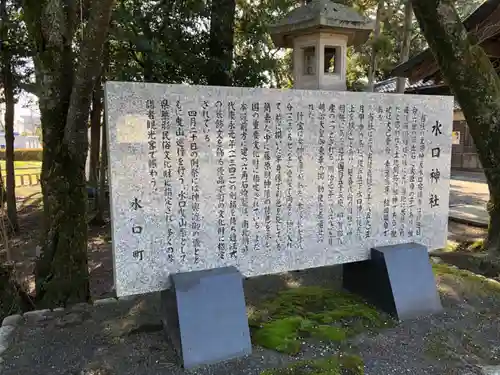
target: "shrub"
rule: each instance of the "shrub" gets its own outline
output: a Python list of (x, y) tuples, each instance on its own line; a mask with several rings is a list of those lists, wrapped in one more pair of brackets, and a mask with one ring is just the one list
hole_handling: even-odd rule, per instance
[[(17, 161), (42, 161), (43, 157), (43, 149), (39, 148), (41, 149), (15, 149), (14, 152), (14, 160)], [(5, 160), (6, 154), (6, 150), (1, 148), (0, 153), (0, 160)]]

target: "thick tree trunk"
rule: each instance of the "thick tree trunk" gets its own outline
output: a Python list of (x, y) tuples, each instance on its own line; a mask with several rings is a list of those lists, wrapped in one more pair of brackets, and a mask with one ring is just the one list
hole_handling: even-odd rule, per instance
[[(403, 34), (401, 44), (400, 60), (399, 61), (400, 64), (405, 63), (409, 59), (411, 36), (412, 24), (413, 10), (412, 12), (411, 0), (406, 0), (405, 7), (405, 14), (404, 19)], [(405, 93), (406, 77), (399, 77), (397, 80), (397, 86), (396, 91), (399, 93)]]
[(101, 135), (100, 137), (101, 129), (101, 120), (103, 103), (102, 102), (103, 96), (101, 83), (99, 81), (96, 85), (93, 95), (91, 118), (91, 131), (90, 154), (90, 164), (89, 168), (90, 172), (89, 181), (91, 186), (97, 190), (99, 178), (99, 161), (100, 149)]
[(498, 256), (500, 252), (500, 80), (491, 63), (481, 47), (472, 44), (451, 0), (412, 0), (414, 12), (423, 33), (434, 55), (446, 82), (453, 92), (461, 107), (468, 125), (487, 179), (490, 192), (490, 201), (488, 205), (490, 216), (490, 224), (486, 246), (494, 254)]
[(367, 91), (372, 92), (374, 91), (374, 87), (375, 73), (377, 69), (378, 40), (380, 35), (382, 14), (384, 7), (384, 0), (379, 0), (378, 2), (376, 15), (375, 26), (372, 42), (371, 54), (368, 75), (368, 82)]
[(97, 78), (100, 73), (100, 60), (103, 46), (108, 32), (113, 0), (92, 1), (89, 16), (78, 57), (78, 67), (74, 70), (73, 41), (77, 8), (63, 7), (63, 2), (25, 0), (24, 11), (28, 28), (37, 48), (35, 63), (37, 80), (41, 88), (40, 105), (44, 144), (44, 158), (42, 172), (42, 186), (44, 197), (44, 212), (45, 238), (35, 271), (37, 300), (40, 306), (65, 305), (89, 300), (89, 279), (87, 257), (87, 203), (85, 165), (88, 152), (88, 122), (92, 93)]
[(2, 45), (1, 56), (3, 89), (5, 100), (5, 119), (6, 161), (6, 189), (7, 213), (10, 227), (14, 232), (18, 232), (18, 225), (15, 186), (14, 157), (14, 112), (15, 108), (14, 85), (14, 79), (12, 69), (12, 62), (11, 53), (9, 49), (8, 22), (8, 15), (6, 6), (7, 0), (0, 0), (1, 33), (3, 41)]
[(211, 70), (208, 74), (208, 85), (231, 86), (231, 70), (233, 57), (234, 43), (234, 20), (236, 5), (236, 0), (212, 0), (211, 9), (210, 39), (209, 44), (209, 52), (211, 63)]

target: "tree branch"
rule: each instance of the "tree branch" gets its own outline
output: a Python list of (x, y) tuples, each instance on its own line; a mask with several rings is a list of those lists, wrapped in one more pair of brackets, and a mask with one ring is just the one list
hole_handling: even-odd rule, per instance
[(76, 73), (68, 111), (64, 136), (64, 143), (68, 148), (69, 154), (76, 158), (86, 157), (88, 145), (87, 122), (89, 117), (91, 97), (97, 79), (100, 74), (100, 69), (102, 50), (108, 34), (114, 0), (97, 0), (92, 3), (90, 11), (89, 20), (84, 33), (84, 37), (80, 54), (80, 61)]

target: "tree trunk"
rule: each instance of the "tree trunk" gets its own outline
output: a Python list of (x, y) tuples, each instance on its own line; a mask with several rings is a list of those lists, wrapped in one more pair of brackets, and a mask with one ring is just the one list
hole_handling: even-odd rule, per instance
[(472, 44), (451, 0), (412, 0), (414, 12), (423, 33), (435, 57), (445, 81), (453, 92), (461, 107), (477, 149), (478, 155), (486, 176), (490, 192), (490, 201), (488, 205), (490, 216), (490, 223), (487, 240), (484, 244), (497, 258), (500, 252), (500, 92), (500, 80), (489, 59), (480, 46)]
[[(411, 0), (406, 0), (405, 6), (405, 10), (403, 31), (403, 35), (401, 43), (401, 48), (399, 64), (407, 62), (409, 58), (411, 37), (413, 10), (412, 12)], [(397, 80), (397, 87), (396, 91), (399, 93), (405, 93), (406, 77), (399, 77)]]
[(8, 30), (8, 15), (6, 5), (7, 0), (0, 0), (0, 14), (2, 25), (1, 32), (3, 42), (1, 54), (2, 62), (2, 70), (3, 90), (5, 98), (5, 125), (6, 155), (6, 189), (7, 213), (10, 227), (15, 233), (19, 229), (18, 225), (15, 186), (14, 157), (14, 112), (15, 108), (14, 85), (14, 79), (12, 69), (12, 61), (10, 49)]
[(107, 165), (108, 160), (107, 149), (107, 138), (106, 119), (104, 116), (104, 120), (102, 126), (102, 146), (101, 150), (100, 173), (100, 179), (98, 192), (97, 199), (97, 212), (94, 221), (97, 223), (104, 224), (104, 213), (107, 207), (106, 187)]
[(101, 139), (100, 135), (101, 131), (101, 120), (103, 103), (102, 102), (103, 98), (102, 85), (101, 87), (100, 79), (96, 85), (93, 95), (91, 118), (91, 131), (90, 154), (90, 164), (89, 168), (90, 172), (89, 180), (91, 186), (97, 190), (99, 178), (99, 164), (100, 146)]
[(367, 91), (372, 92), (374, 91), (374, 85), (375, 75), (377, 68), (378, 41), (380, 35), (382, 14), (384, 7), (384, 0), (379, 0), (378, 2), (376, 15), (375, 26), (372, 42), (371, 54), (368, 75), (368, 84)]
[(100, 69), (100, 60), (103, 46), (108, 32), (113, 0), (92, 1), (89, 18), (86, 24), (78, 58), (74, 59), (73, 44), (77, 8), (69, 6), (62, 8), (63, 2), (51, 2), (36, 0), (24, 0), (24, 12), (29, 32), (35, 44), (37, 53), (34, 57), (37, 82), (42, 90), (40, 94), (40, 108), (44, 143), (42, 175), (42, 186), (44, 197), (44, 238), (41, 255), (37, 261), (35, 270), (37, 303), (41, 306), (55, 306), (88, 301), (90, 297), (87, 252), (87, 201), (85, 167), (88, 150), (88, 121), (92, 94)]
[(208, 74), (208, 85), (231, 86), (231, 70), (233, 57), (234, 43), (234, 20), (236, 5), (236, 0), (212, 0), (211, 9), (210, 39), (209, 42), (209, 54), (211, 62), (211, 68)]
[(33, 309), (33, 305), (29, 295), (26, 293), (15, 279), (14, 269), (12, 265), (0, 264), (0, 319), (3, 319), (9, 315), (20, 314)]
[(0, 169), (0, 206), (2, 209), (3, 210), (6, 200), (6, 192), (5, 187), (4, 180), (1, 168)]

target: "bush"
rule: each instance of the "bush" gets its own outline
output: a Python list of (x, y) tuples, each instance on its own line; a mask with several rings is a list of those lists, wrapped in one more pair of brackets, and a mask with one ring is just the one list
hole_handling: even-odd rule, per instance
[[(17, 161), (42, 161), (43, 157), (43, 149), (39, 148), (41, 149), (15, 149), (14, 152), (14, 160)], [(6, 149), (1, 149), (0, 152), (0, 160), (5, 160), (6, 153)]]

